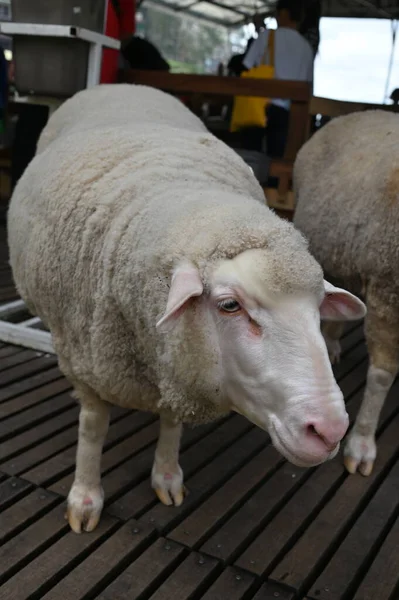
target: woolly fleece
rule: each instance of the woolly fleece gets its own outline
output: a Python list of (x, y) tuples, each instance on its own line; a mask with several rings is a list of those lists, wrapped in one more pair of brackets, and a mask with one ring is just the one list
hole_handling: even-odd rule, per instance
[(182, 316), (174, 330), (164, 335), (154, 327), (165, 310), (173, 267), (182, 259), (190, 260), (198, 267), (207, 293), (212, 270), (221, 259), (232, 258), (246, 249), (259, 249), (257, 275), (269, 289), (288, 293), (307, 292), (323, 295), (323, 271), (309, 253), (303, 236), (265, 207), (263, 192), (247, 165), (234, 152), (206, 131), (202, 123), (174, 98), (151, 88), (126, 85), (105, 85), (78, 93), (53, 114), (41, 137), (37, 154), (19, 182), (12, 197), (8, 219), (11, 264), (18, 289), (26, 304), (50, 327), (61, 368), (81, 397), (93, 393), (111, 403), (165, 413), (176, 421), (203, 422), (222, 415), (227, 409), (223, 393), (219, 349), (209, 345), (209, 323), (201, 322), (200, 299)]
[(399, 305), (399, 245), (398, 241), (399, 223), (399, 117), (395, 114), (379, 110), (355, 113), (334, 119), (311, 138), (299, 152), (294, 169), (294, 185), (297, 205), (294, 222), (310, 241), (310, 250), (328, 274), (336, 278), (355, 291), (371, 292), (393, 307)]

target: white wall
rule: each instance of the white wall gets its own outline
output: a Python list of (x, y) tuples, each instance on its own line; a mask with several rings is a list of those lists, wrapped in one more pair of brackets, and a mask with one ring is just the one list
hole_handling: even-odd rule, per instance
[[(315, 66), (315, 95), (342, 100), (378, 103), (384, 102), (384, 94), (388, 70), (388, 66), (392, 43), (391, 22), (387, 20), (367, 19), (349, 19), (323, 18), (321, 22), (321, 44)], [(399, 86), (399, 26), (398, 29), (395, 54), (388, 93), (388, 97), (394, 88)]]

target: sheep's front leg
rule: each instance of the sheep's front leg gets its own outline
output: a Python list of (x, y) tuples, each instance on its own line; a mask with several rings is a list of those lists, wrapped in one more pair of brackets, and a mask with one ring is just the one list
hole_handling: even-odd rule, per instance
[(180, 442), (182, 431), (182, 425), (173, 423), (165, 417), (161, 415), (160, 420), (160, 432), (156, 450), (154, 462), (152, 470), (152, 486), (160, 501), (164, 504), (169, 506), (173, 504), (180, 506), (183, 502), (185, 491), (183, 483), (183, 472), (178, 462)]
[(82, 395), (79, 422), (79, 435), (76, 462), (75, 478), (68, 497), (67, 519), (73, 531), (80, 534), (82, 529), (88, 532), (93, 531), (99, 522), (104, 500), (104, 495), (101, 483), (101, 458), (104, 441), (107, 434), (109, 423), (109, 405), (95, 396)]
[(399, 332), (398, 323), (394, 315), (389, 315), (388, 304), (380, 300), (376, 302), (368, 302), (368, 312), (365, 323), (365, 330), (370, 359), (370, 365), (368, 370), (366, 386), (363, 401), (353, 428), (348, 436), (344, 452), (346, 469), (353, 474), (358, 470), (362, 475), (367, 476), (372, 472), (377, 453), (375, 435), (381, 410), (386, 397), (398, 371), (399, 359)]
[(340, 322), (323, 322), (321, 328), (322, 333), (326, 344), (331, 364), (337, 364), (340, 362), (341, 350), (340, 337), (342, 336), (344, 328), (344, 324)]

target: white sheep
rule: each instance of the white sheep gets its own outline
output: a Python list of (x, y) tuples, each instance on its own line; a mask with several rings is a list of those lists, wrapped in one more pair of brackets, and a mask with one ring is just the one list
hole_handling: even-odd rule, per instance
[(68, 518), (73, 531), (92, 530), (97, 525), (103, 504), (100, 470), (101, 453), (108, 426), (110, 404), (149, 410), (160, 414), (160, 432), (152, 473), (152, 485), (162, 503), (180, 505), (184, 496), (183, 475), (178, 460), (182, 424), (210, 421), (234, 410), (269, 432), (276, 447), (291, 461), (307, 467), (334, 457), (349, 423), (342, 396), (335, 381), (320, 329), (320, 317), (362, 318), (366, 307), (355, 297), (324, 282), (321, 268), (308, 252), (304, 238), (289, 223), (281, 220), (265, 207), (263, 192), (250, 170), (235, 153), (207, 132), (202, 124), (179, 101), (159, 91), (139, 86), (103, 86), (79, 93), (54, 113), (41, 137), (38, 152), (18, 184), (12, 198), (8, 218), (11, 263), (18, 290), (32, 312), (49, 326), (62, 370), (73, 384), (81, 406), (75, 480), (68, 497)]
[[(399, 116), (383, 111), (366, 111), (335, 119), (313, 136), (299, 152), (294, 169), (294, 183), (297, 205), (294, 223), (307, 237), (310, 243), (310, 250), (328, 274), (342, 282), (356, 293), (363, 291), (368, 309), (365, 325), (365, 332), (370, 360), (363, 402), (355, 424), (348, 438), (345, 449), (345, 465), (350, 473), (360, 472), (366, 476), (371, 473), (376, 456), (375, 434), (382, 405), (398, 370), (399, 362), (399, 166)], [(338, 360), (340, 353), (339, 339), (343, 328), (340, 322), (325, 325), (324, 333), (332, 362)]]

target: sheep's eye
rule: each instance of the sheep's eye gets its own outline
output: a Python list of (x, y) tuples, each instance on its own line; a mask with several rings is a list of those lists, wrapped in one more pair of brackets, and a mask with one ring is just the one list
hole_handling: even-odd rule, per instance
[(235, 300), (230, 298), (219, 302), (218, 305), (219, 310), (220, 310), (227, 313), (235, 313), (240, 311), (241, 307), (239, 303)]

